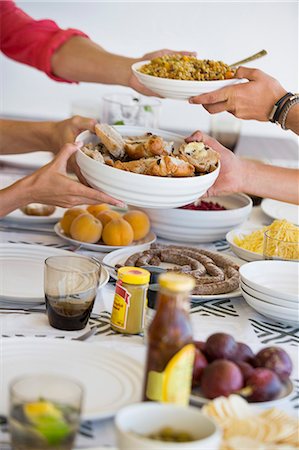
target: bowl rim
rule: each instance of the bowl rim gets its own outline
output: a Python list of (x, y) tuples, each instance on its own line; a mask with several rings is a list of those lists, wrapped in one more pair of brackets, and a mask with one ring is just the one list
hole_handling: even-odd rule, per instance
[(190, 87), (192, 82), (193, 86), (206, 85), (207, 82), (212, 85), (217, 89), (217, 85), (224, 83), (232, 84), (234, 82), (238, 84), (248, 80), (244, 79), (235, 78), (220, 80), (208, 80), (204, 81), (196, 80), (179, 80), (167, 78), (159, 77), (143, 73), (138, 70), (142, 65), (148, 64), (152, 61), (148, 60), (143, 61), (139, 61), (132, 64), (131, 68), (133, 72), (136, 76), (139, 75), (142, 77), (145, 77), (145, 79), (155, 80), (159, 81), (170, 82), (174, 85), (180, 86), (179, 85), (183, 86), (187, 83)]
[(230, 194), (221, 196), (215, 196), (209, 197), (202, 199), (205, 201), (214, 201), (209, 199), (214, 198), (229, 197), (236, 196), (241, 197), (245, 200), (247, 200), (247, 204), (238, 208), (231, 208), (224, 210), (193, 210), (185, 209), (180, 207), (176, 208), (173, 209), (177, 210), (181, 210), (188, 214), (191, 213), (200, 213), (209, 214), (207, 213), (213, 214), (218, 213), (218, 214), (222, 213), (222, 215), (227, 214), (228, 214), (233, 211), (239, 211), (244, 210), (253, 206), (253, 202), (251, 198), (246, 194), (242, 193), (232, 193), (234, 194)]
[[(220, 160), (218, 161), (218, 165), (216, 169), (206, 174), (190, 177), (161, 177), (149, 175), (139, 174), (131, 172), (121, 171), (121, 169), (115, 168), (102, 163), (91, 158), (83, 152), (82, 148), (77, 150), (76, 154), (81, 156), (88, 162), (92, 161), (92, 164), (95, 164), (94, 168), (95, 167), (101, 168), (103, 170), (108, 170), (112, 173), (119, 174), (120, 172), (130, 174), (133, 178), (141, 180), (146, 176), (148, 180), (155, 180), (159, 179), (160, 183), (168, 183), (168, 184), (188, 181), (188, 182), (196, 185), (199, 179), (203, 179), (205, 176), (205, 181), (209, 177), (213, 178), (217, 174), (219, 174), (221, 166)], [(82, 138), (92, 133), (100, 142), (100, 140), (95, 134), (90, 132), (89, 130), (85, 130), (79, 134), (76, 138), (75, 142), (82, 142)], [(185, 139), (182, 136), (175, 133), (172, 133), (165, 130), (160, 130), (160, 131), (172, 134), (176, 136), (181, 139)], [(142, 129), (145, 127), (133, 127), (137, 129)], [(118, 127), (124, 127), (123, 125)], [(217, 175), (216, 178), (219, 176)]]

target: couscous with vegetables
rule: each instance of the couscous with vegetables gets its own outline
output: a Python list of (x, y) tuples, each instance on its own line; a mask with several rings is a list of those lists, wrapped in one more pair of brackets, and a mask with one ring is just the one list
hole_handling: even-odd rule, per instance
[(155, 58), (149, 63), (142, 66), (139, 70), (141, 73), (157, 77), (179, 80), (206, 81), (231, 79), (235, 76), (235, 71), (221, 61), (206, 60), (200, 60), (193, 56), (179, 55), (167, 55)]

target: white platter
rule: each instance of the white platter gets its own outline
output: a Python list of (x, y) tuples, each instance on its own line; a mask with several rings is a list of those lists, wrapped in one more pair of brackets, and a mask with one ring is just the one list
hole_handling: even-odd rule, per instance
[(218, 197), (209, 197), (207, 201), (216, 202), (228, 209), (217, 211), (189, 210), (180, 208), (170, 209), (142, 209), (149, 216), (153, 230), (157, 236), (174, 241), (196, 243), (213, 242), (220, 239), (224, 239), (228, 231), (241, 225), (248, 217), (252, 209), (252, 200), (246, 194), (235, 194), (231, 195)]
[(258, 261), (243, 265), (240, 269), (240, 273), (241, 281), (253, 289), (269, 295), (273, 295), (289, 301), (299, 302), (299, 285), (298, 281), (299, 277), (299, 262), (281, 261), (268, 260), (266, 261)]
[[(287, 400), (292, 396), (294, 389), (294, 385), (290, 379), (285, 383), (283, 384), (283, 388), (278, 398), (269, 401), (261, 402), (251, 402), (248, 404), (256, 408), (263, 409), (270, 408), (278, 406)], [(201, 395), (200, 388), (197, 388), (192, 391), (190, 398), (190, 402), (194, 405), (201, 406), (212, 401), (206, 398)]]
[(56, 207), (56, 208), (53, 214), (49, 216), (37, 216), (27, 215), (23, 213), (20, 209), (18, 209), (8, 214), (0, 220), (2, 221), (6, 221), (20, 223), (28, 224), (32, 223), (36, 224), (36, 223), (40, 224), (49, 223), (56, 223), (63, 215), (65, 211), (65, 209), (64, 208)]
[[(0, 282), (0, 298), (1, 302), (12, 302), (37, 303), (44, 302), (44, 262), (46, 258), (51, 256), (68, 255), (77, 256), (73, 252), (46, 246), (26, 244), (0, 244), (0, 271), (1, 275)], [(109, 280), (109, 272), (102, 266), (99, 288), (103, 287)]]
[(279, 201), (270, 199), (263, 199), (261, 203), (261, 208), (265, 214), (274, 219), (285, 219), (288, 221), (297, 225), (299, 225), (299, 206), (297, 205)]
[(8, 164), (20, 167), (36, 169), (41, 167), (50, 162), (53, 158), (53, 153), (49, 152), (39, 151), (38, 152), (34, 152), (19, 154), (0, 155), (0, 161)]
[(234, 238), (236, 237), (241, 238), (241, 239), (255, 231), (259, 230), (261, 227), (257, 228), (257, 227), (253, 228), (249, 228), (247, 229), (239, 228), (229, 231), (226, 235), (226, 239), (229, 244), (232, 251), (240, 258), (246, 261), (255, 261), (264, 260), (263, 255), (258, 253), (247, 250), (240, 247), (234, 242)]
[[(146, 208), (174, 208), (188, 204), (193, 202), (200, 197), (213, 185), (219, 174), (220, 168), (220, 161), (216, 170), (205, 175), (189, 177), (163, 177), (138, 174), (118, 169), (104, 164), (89, 157), (83, 151), (79, 150), (76, 154), (76, 160), (83, 175), (90, 185), (96, 189), (100, 190), (130, 205)], [(148, 132), (160, 136), (168, 142), (174, 142), (173, 146), (177, 147), (184, 142), (184, 137), (180, 135), (166, 131), (147, 127), (121, 126), (114, 126), (114, 129), (124, 136), (141, 136)], [(75, 138), (85, 144), (92, 143), (94, 144), (100, 141), (96, 135), (88, 131), (85, 131)]]
[(244, 79), (236, 79), (236, 78), (224, 80), (200, 81), (170, 79), (152, 76), (139, 72), (140, 67), (146, 64), (150, 63), (150, 61), (141, 61), (132, 65), (132, 70), (134, 74), (141, 83), (159, 95), (166, 98), (186, 100), (193, 96), (209, 92), (228, 86), (241, 83), (245, 81)]
[[(117, 250), (108, 254), (103, 258), (103, 262), (113, 267), (118, 264), (124, 264), (127, 258), (133, 254), (137, 252), (133, 247), (125, 249)], [(218, 299), (235, 298), (241, 296), (241, 289), (237, 289), (229, 293), (224, 294), (202, 295), (192, 295), (191, 298), (192, 302), (199, 300), (207, 300)], [(236, 258), (228, 257), (238, 264), (244, 264), (244, 262)], [(110, 274), (112, 278), (116, 279), (116, 272), (111, 269)], [(151, 246), (147, 245), (142, 249), (138, 251), (145, 251)], [(163, 265), (160, 266), (163, 267)]]
[(43, 373), (61, 375), (77, 380), (84, 386), (85, 398), (83, 405), (82, 418), (87, 420), (102, 419), (111, 417), (123, 406), (140, 401), (142, 387), (143, 369), (139, 363), (127, 356), (112, 349), (106, 349), (96, 344), (91, 345), (87, 343), (49, 339), (11, 338), (3, 340), (1, 349), (2, 353), (2, 368), (0, 388), (0, 414), (8, 416), (8, 402), (9, 384), (13, 379), (27, 375), (39, 374)]
[(54, 226), (54, 230), (57, 235), (66, 241), (78, 246), (78, 245), (89, 250), (101, 252), (106, 253), (119, 249), (131, 247), (134, 247), (135, 251), (137, 251), (145, 246), (143, 245), (148, 245), (156, 241), (156, 236), (153, 232), (149, 232), (149, 234), (144, 238), (137, 241), (133, 241), (133, 243), (129, 246), (111, 246), (107, 245), (102, 242), (93, 244), (89, 243), (82, 242), (74, 239), (64, 234), (61, 228), (59, 222)]
[(293, 325), (297, 327), (299, 324), (299, 310), (294, 311), (293, 309), (289, 309), (284, 307), (273, 305), (260, 300), (257, 298), (252, 296), (247, 293), (241, 287), (242, 295), (248, 304), (254, 309), (261, 314), (271, 318), (272, 319), (279, 322), (282, 322)]

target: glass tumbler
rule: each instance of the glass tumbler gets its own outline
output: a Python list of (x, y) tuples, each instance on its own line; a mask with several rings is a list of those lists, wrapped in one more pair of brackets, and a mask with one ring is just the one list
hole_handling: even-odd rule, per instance
[(78, 256), (54, 256), (46, 259), (45, 263), (44, 278), (44, 286), (46, 306), (48, 318), (50, 325), (56, 328), (64, 330), (78, 330), (82, 329), (87, 325), (93, 306), (97, 291), (100, 275), (100, 266), (90, 258)]
[(83, 394), (83, 389), (81, 385), (74, 380), (61, 376), (41, 374), (32, 376), (25, 376), (12, 382), (10, 386), (10, 399), (9, 426), (12, 448), (14, 450), (71, 450), (73, 445), (80, 421), (80, 417)]
[(299, 234), (294, 232), (293, 230), (286, 230), (285, 234), (286, 238), (284, 240), (277, 238), (277, 233), (269, 230), (264, 233), (263, 253), (264, 259), (272, 259), (294, 261), (299, 261), (299, 240), (298, 238)]
[(102, 122), (112, 125), (127, 125), (149, 127), (154, 128), (158, 128), (159, 124), (159, 114), (161, 105), (161, 101), (155, 98), (136, 96), (129, 94), (119, 94), (115, 93), (103, 97), (103, 111)]

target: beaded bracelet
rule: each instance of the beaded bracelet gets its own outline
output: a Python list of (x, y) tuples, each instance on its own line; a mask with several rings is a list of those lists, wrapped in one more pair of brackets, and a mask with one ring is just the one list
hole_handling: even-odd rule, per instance
[(285, 102), (281, 111), (277, 119), (277, 122), (282, 126), (280, 127), (284, 130), (287, 130), (288, 128), (286, 126), (286, 120), (289, 112), (291, 108), (295, 105), (299, 103), (299, 94), (294, 94), (293, 96), (288, 98), (286, 102)]

